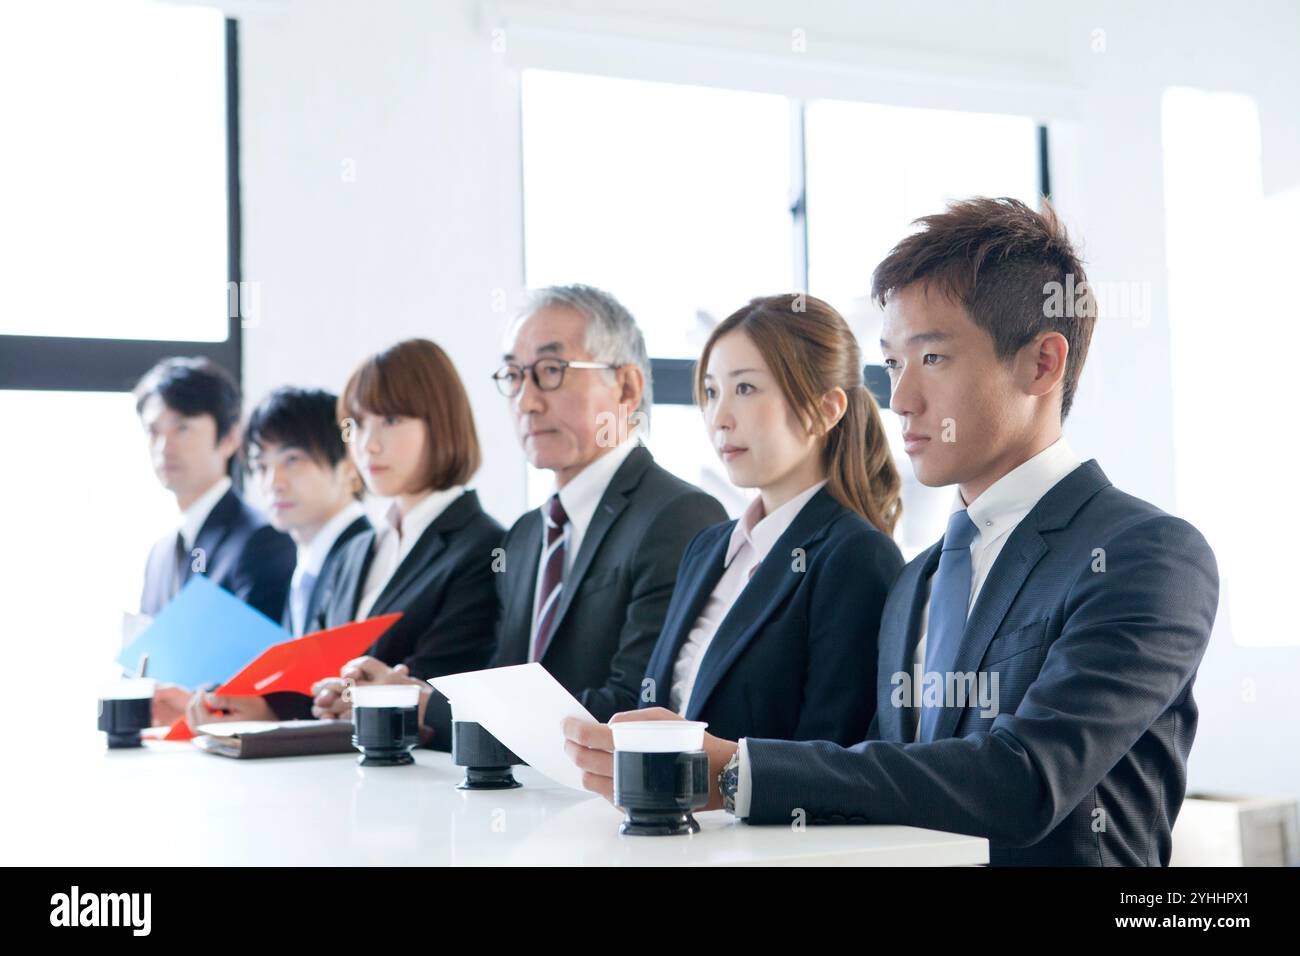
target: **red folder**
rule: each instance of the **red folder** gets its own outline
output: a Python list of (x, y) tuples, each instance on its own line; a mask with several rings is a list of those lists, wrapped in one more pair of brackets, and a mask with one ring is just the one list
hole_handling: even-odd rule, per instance
[[(344, 664), (364, 653), (402, 614), (396, 613), (356, 622), (272, 645), (214, 692), (221, 695), (260, 696), (273, 692), (294, 692), (308, 694), (316, 681), (338, 674)], [(186, 741), (195, 736), (182, 716), (172, 726), (163, 739)]]

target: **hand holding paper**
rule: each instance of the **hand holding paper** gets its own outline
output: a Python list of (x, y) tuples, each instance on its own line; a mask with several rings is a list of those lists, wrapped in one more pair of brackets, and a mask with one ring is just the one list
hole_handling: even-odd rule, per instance
[(566, 757), (561, 727), (566, 716), (594, 720), (588, 711), (539, 663), (532, 663), (431, 678), (428, 682), (451, 700), (454, 719), (477, 721), (505, 746), (533, 767), (554, 781), (588, 794), (582, 787), (582, 772)]

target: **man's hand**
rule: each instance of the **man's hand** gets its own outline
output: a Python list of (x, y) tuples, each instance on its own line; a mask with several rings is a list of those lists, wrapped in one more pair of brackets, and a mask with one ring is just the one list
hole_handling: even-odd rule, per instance
[(336, 677), (319, 680), (312, 687), (313, 700), (311, 712), (314, 717), (321, 719), (348, 719), (351, 714), (351, 704), (346, 692), (350, 685), (341, 678)]
[[(613, 735), (609, 725), (570, 717), (564, 720), (562, 726), (566, 740), (565, 751), (570, 760), (583, 771), (582, 782), (583, 787), (602, 796), (613, 804)], [(737, 743), (712, 736), (705, 732), (703, 747), (709, 758), (709, 801), (704, 810), (722, 809), (721, 795), (717, 786), (717, 776), (739, 747)], [(622, 712), (614, 715), (608, 723), (632, 720), (683, 720), (680, 715), (670, 710), (658, 707)]]
[(151, 710), (151, 721), (153, 726), (170, 726), (177, 720), (186, 715), (186, 711), (194, 694), (186, 688), (171, 684), (160, 684), (155, 690)]
[(264, 698), (259, 696), (218, 695), (207, 691), (193, 694), (185, 714), (190, 729), (196, 732), (201, 724), (237, 721), (252, 721), (275, 720), (276, 716)]
[(424, 681), (411, 677), (407, 665), (403, 664), (392, 667), (377, 659), (369, 656), (362, 656), (346, 663), (337, 678), (328, 678), (317, 682), (311, 690), (314, 696), (312, 714), (321, 719), (350, 719), (352, 707), (350, 697), (346, 692), (348, 686), (374, 684), (397, 684), (412, 683), (418, 685), (421, 689), (417, 721), (422, 728), (427, 704), (433, 689)]

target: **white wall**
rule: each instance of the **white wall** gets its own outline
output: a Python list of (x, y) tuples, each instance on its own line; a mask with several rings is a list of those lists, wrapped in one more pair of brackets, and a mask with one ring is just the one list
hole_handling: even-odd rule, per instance
[(340, 389), (358, 358), (408, 336), (432, 337), (453, 356), (470, 394), (486, 454), (476, 484), (488, 510), (508, 524), (523, 507), (523, 461), (490, 377), (499, 362), (503, 313), (492, 311), (497, 290), (517, 290), (522, 275), (516, 80), (474, 30), (469, 4), (410, 2), (312, 2), (249, 8), (240, 31), (244, 278), (261, 283), (261, 314), (256, 327), (245, 330), (245, 383), (251, 400), (285, 381)]
[[(230, 7), (241, 19), (245, 274), (263, 285), (261, 325), (246, 332), (245, 375), (251, 397), (285, 381), (339, 387), (356, 356), (408, 335), (428, 335), (448, 348), (469, 386), (488, 454), (478, 483), (489, 509), (507, 524), (524, 505), (524, 470), (502, 407), (487, 378), (498, 356), (503, 314), (493, 311), (494, 295), (516, 296), (522, 272), (516, 64), (546, 54), (611, 72), (689, 76), (753, 87), (787, 83), (848, 96), (879, 89), (881, 100), (1031, 111), (1053, 126), (1055, 192), (1059, 206), (1083, 245), (1091, 279), (1151, 282), (1154, 306), (1149, 322), (1101, 322), (1068, 434), (1082, 456), (1098, 458), (1115, 485), (1176, 511), (1162, 185), (1160, 94), (1168, 84), (1244, 92), (1257, 98), (1262, 118), (1266, 192), (1281, 192), (1300, 181), (1300, 57), (1300, 8), (1283, 0), (1224, 6), (1218, 2), (1050, 4), (1020, 0), (981, 4), (935, 0), (918, 19), (916, 5), (742, 0), (619, 0), (605, 3), (319, 2), (245, 0)], [(1300, 652), (1237, 647), (1221, 625), (1198, 681), (1203, 718), (1191, 765), (1192, 787), (1300, 792), (1300, 729), (1289, 700)], [(1235, 399), (1226, 368), (1223, 381), (1206, 383), (1221, 402)], [(789, 51), (794, 29), (805, 31), (807, 53)], [(355, 183), (342, 176), (347, 160), (355, 161)]]

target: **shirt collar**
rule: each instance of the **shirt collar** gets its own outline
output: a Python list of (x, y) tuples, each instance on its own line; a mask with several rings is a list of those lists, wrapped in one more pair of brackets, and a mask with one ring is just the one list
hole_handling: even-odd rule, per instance
[(571, 524), (584, 529), (589, 524), (608, 485), (618, 470), (639, 442), (634, 436), (599, 457), (589, 464), (558, 491), (561, 504)]
[(1005, 475), (989, 487), (973, 502), (967, 506), (958, 489), (952, 511), (966, 509), (970, 518), (979, 529), (981, 541), (986, 542), (995, 539), (1013, 528), (1026, 516), (1048, 491), (1067, 475), (1079, 467), (1081, 462), (1063, 437)]
[(232, 479), (228, 476), (223, 476), (206, 491), (182, 513), (178, 528), (187, 550), (193, 548), (198, 535), (207, 519), (217, 504), (232, 486)]
[(357, 519), (364, 516), (364, 510), (356, 500), (352, 500), (329, 520), (316, 534), (308, 545), (298, 547), (294, 578), (296, 582), (307, 574), (318, 576), (331, 549), (343, 531)]
[(742, 547), (747, 544), (755, 551), (755, 563), (761, 562), (811, 498), (827, 484), (827, 480), (822, 480), (779, 507), (769, 515), (765, 512), (761, 495), (753, 500), (733, 529), (724, 561), (724, 567), (729, 566)]
[[(464, 486), (458, 485), (442, 490), (431, 492), (418, 502), (404, 517), (400, 516), (396, 502), (392, 503), (385, 514), (381, 535), (398, 534), (403, 550), (411, 546), (446, 509), (450, 505), (465, 492)], [(398, 530), (400, 522), (400, 534)]]

